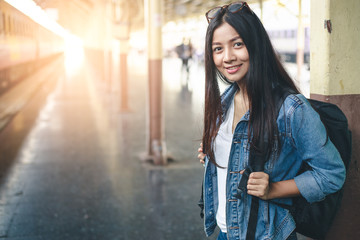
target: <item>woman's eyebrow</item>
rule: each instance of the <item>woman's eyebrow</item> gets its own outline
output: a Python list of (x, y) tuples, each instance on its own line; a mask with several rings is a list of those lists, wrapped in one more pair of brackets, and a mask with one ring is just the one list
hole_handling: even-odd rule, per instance
[(240, 36), (236, 36), (229, 41), (233, 41), (231, 42), (241, 39), (242, 40)]
[[(239, 40), (240, 39), (241, 40), (243, 39), (239, 36), (236, 36), (232, 38), (228, 41), (231, 42), (233, 42)], [(221, 43), (219, 42), (213, 42), (212, 45), (221, 45)]]
[(221, 45), (221, 43), (217, 42), (213, 42), (212, 45)]

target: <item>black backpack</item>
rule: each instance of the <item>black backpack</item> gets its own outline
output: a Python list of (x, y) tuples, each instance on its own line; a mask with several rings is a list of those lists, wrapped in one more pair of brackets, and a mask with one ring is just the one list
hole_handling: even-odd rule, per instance
[[(343, 194), (343, 187), (340, 190), (332, 194), (326, 196), (324, 200), (310, 204), (302, 196), (294, 197), (292, 206), (277, 203), (270, 201), (272, 203), (282, 207), (288, 209), (292, 215), (296, 223), (296, 232), (308, 237), (315, 239), (324, 239), (331, 226), (337, 212), (340, 207)], [(352, 143), (351, 132), (348, 128), (348, 124), (346, 116), (344, 114), (336, 105), (311, 99), (308, 100), (314, 109), (320, 116), (321, 120), (326, 127), (328, 136), (339, 152), (347, 170), (351, 159)], [(255, 209), (250, 211), (250, 217), (248, 225), (248, 230), (247, 239), (254, 239), (252, 231), (255, 231), (257, 222), (257, 207), (253, 207)], [(243, 175), (238, 187), (240, 192), (246, 191), (247, 179), (248, 176), (251, 172), (251, 167), (247, 174)], [(251, 149), (250, 151), (250, 161), (254, 161), (249, 165), (256, 166), (260, 164), (264, 164), (264, 159), (260, 160), (255, 157), (251, 158)], [(284, 99), (291, 93), (286, 93), (278, 102), (278, 109), (279, 111)], [(298, 174), (311, 169), (306, 163), (301, 168)], [(252, 200), (252, 205), (258, 205), (258, 199), (254, 196)]]
[[(289, 209), (296, 222), (296, 231), (301, 234), (316, 239), (324, 239), (331, 226), (337, 212), (340, 207), (343, 194), (343, 187), (338, 191), (329, 195), (322, 201), (310, 204), (302, 197), (297, 197), (293, 199), (293, 205)], [(328, 136), (339, 152), (344, 163), (346, 170), (348, 167), (351, 159), (352, 145), (351, 131), (348, 128), (348, 124), (347, 119), (343, 112), (334, 104), (309, 99), (309, 101), (312, 106), (319, 114), (321, 119), (327, 130)], [(300, 171), (299, 174), (309, 169), (311, 167), (304, 165)]]

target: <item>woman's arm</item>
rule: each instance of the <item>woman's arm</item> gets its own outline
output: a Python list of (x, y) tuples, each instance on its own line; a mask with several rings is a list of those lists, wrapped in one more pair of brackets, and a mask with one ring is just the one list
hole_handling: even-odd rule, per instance
[(294, 178), (296, 184), (302, 196), (310, 203), (319, 201), (325, 198), (325, 196), (339, 190), (342, 186), (346, 176), (344, 164), (338, 151), (331, 141), (328, 139), (328, 135), (325, 127), (321, 121), (319, 115), (310, 105), (303, 95), (297, 95), (298, 99), (302, 102), (299, 106), (295, 108), (293, 114), (290, 115), (291, 137), (293, 146), (297, 149), (297, 156), (301, 161), (306, 162), (311, 169), (300, 174)]
[(298, 160), (306, 162), (312, 169), (296, 176), (291, 180), (282, 181), (269, 183), (269, 176), (265, 173), (260, 172), (250, 176), (248, 186), (249, 194), (265, 199), (289, 197), (301, 195), (309, 202), (316, 202), (322, 200), (325, 196), (338, 190), (343, 184), (345, 177), (345, 167), (337, 150), (330, 140), (327, 140), (327, 135), (326, 130), (318, 115), (305, 98), (303, 95), (297, 95), (297, 105), (294, 105), (289, 118), (291, 142), (296, 149)]

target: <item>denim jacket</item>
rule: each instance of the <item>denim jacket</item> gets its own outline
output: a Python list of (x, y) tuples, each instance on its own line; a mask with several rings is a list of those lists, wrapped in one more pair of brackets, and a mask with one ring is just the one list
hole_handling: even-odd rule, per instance
[[(285, 100), (279, 112), (277, 122), (281, 145), (280, 153), (276, 154), (276, 148), (265, 165), (265, 171), (269, 176), (270, 182), (276, 182), (290, 179), (294, 179), (297, 186), (302, 196), (310, 203), (322, 200), (325, 196), (338, 190), (342, 187), (345, 179), (345, 167), (337, 150), (330, 140), (326, 142), (327, 132), (317, 113), (311, 106), (305, 97), (300, 94), (291, 94)], [(226, 190), (226, 212), (227, 234), (229, 240), (236, 239), (245, 239), (246, 235), (252, 196), (245, 193), (241, 199), (236, 198), (237, 187), (241, 177), (240, 171), (246, 168), (249, 159), (248, 128), (248, 123), (250, 112), (248, 111), (242, 118), (235, 128), (230, 153), (227, 171)], [(291, 205), (291, 198), (272, 199), (273, 202), (259, 200), (259, 211), (255, 239), (286, 239), (295, 230), (295, 223), (289, 211), (273, 203), (274, 202)], [(204, 227), (206, 235), (209, 236), (213, 233), (216, 226), (216, 213), (218, 205), (217, 184), (217, 167), (206, 158), (205, 163), (203, 197), (204, 195)], [(222, 96), (223, 113), (225, 114), (238, 88), (235, 83), (226, 90)], [(312, 169), (301, 174), (297, 174), (304, 160)]]

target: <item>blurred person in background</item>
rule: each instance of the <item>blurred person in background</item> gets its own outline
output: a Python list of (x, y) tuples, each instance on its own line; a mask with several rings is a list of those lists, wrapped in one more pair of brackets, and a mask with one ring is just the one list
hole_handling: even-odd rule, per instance
[[(318, 115), (298, 89), (283, 67), (274, 51), (268, 36), (260, 20), (245, 2), (238, 2), (209, 10), (206, 15), (209, 24), (207, 29), (205, 48), (205, 106), (203, 138), (198, 157), (205, 167), (203, 187), (203, 199), (205, 232), (207, 236), (212, 235), (217, 225), (220, 230), (217, 240), (228, 239), (297, 239), (295, 221), (288, 210), (279, 206), (275, 202), (291, 205), (291, 197), (302, 195), (308, 202), (316, 202), (321, 200), (327, 195), (341, 189), (345, 179), (345, 167), (336, 148), (328, 138), (326, 130)], [(249, 161), (250, 149), (252, 154), (263, 156), (266, 160), (262, 170), (249, 171)], [(252, 200), (258, 198), (259, 207), (255, 229), (249, 229), (248, 225)], [(238, 185), (243, 176), (245, 169), (249, 175), (247, 187), (244, 192), (239, 191)], [(220, 94), (218, 78), (230, 85), (223, 94)], [(284, 101), (279, 111), (276, 104), (286, 92), (291, 92)], [(304, 161), (312, 168), (301, 174), (297, 175)]]
[(193, 48), (191, 43), (191, 39), (183, 38), (183, 39), (182, 43), (178, 46), (176, 48), (176, 52), (178, 56), (182, 61), (182, 70), (185, 69), (187, 74), (189, 74), (189, 61), (192, 57), (193, 52)]

